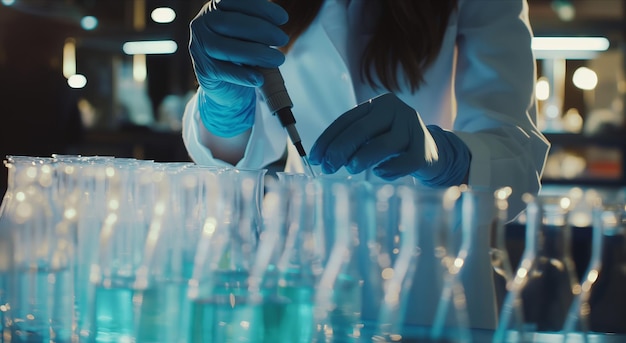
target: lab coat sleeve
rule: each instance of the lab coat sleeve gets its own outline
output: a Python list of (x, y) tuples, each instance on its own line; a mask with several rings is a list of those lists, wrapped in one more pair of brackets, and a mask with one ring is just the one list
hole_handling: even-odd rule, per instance
[(550, 144), (536, 127), (536, 102), (533, 95), (536, 75), (536, 67), (531, 48), (532, 31), (528, 19), (528, 6), (526, 0), (460, 0), (458, 12), (457, 58), (455, 84), (455, 91), (457, 110), (453, 131), (466, 143), (472, 154), (469, 177), (469, 184), (475, 187), (487, 187), (494, 190), (506, 186), (511, 187), (513, 192), (509, 198), (509, 220), (518, 215), (525, 207), (522, 197), (524, 193), (537, 194), (540, 188), (540, 181)]
[[(285, 151), (287, 142), (287, 137), (278, 120), (271, 115), (265, 103), (261, 101), (261, 97), (257, 93), (257, 100), (255, 116), (255, 121), (248, 144), (245, 151), (244, 156), (234, 167), (240, 168), (255, 169), (263, 168), (281, 158)], [(199, 132), (203, 129), (198, 110), (198, 93), (196, 93), (186, 105), (183, 117), (182, 135), (184, 144), (190, 157), (196, 164), (203, 165), (226, 166), (232, 167), (232, 165), (222, 160), (215, 158), (209, 149), (201, 143)]]

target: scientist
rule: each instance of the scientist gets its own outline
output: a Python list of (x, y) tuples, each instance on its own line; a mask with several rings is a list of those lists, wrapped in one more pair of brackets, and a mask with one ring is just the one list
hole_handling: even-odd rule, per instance
[[(263, 84), (263, 77), (254, 67), (279, 67), (293, 102), (293, 110), (302, 141), (317, 172), (351, 174), (387, 180), (412, 179), (428, 187), (441, 187), (466, 183), (471, 186), (495, 189), (505, 186), (511, 187), (510, 216), (515, 216), (525, 207), (520, 195), (537, 192), (549, 144), (537, 128), (534, 96), (535, 63), (531, 48), (532, 31), (529, 25), (527, 0), (309, 0), (305, 1), (213, 0), (208, 3), (192, 21), (189, 49), (199, 86), (196, 94), (187, 104), (183, 120), (183, 139), (191, 158), (200, 165), (232, 165), (243, 168), (262, 168), (282, 158), (287, 150), (286, 171), (304, 171), (300, 157), (288, 140), (286, 132), (263, 102), (257, 87)], [(467, 297), (480, 305), (470, 313), (473, 327), (493, 328), (496, 320), (492, 278), (489, 264), (487, 231), (478, 233), (480, 251), (466, 288)]]

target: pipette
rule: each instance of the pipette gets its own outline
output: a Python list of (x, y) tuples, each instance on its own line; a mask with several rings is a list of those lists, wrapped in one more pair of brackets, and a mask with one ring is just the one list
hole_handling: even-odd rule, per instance
[(296, 121), (291, 110), (293, 104), (288, 94), (284, 84), (284, 80), (278, 68), (257, 68), (264, 74), (264, 83), (260, 88), (261, 93), (271, 112), (278, 117), (281, 124), (285, 129), (287, 133), (302, 159), (305, 169), (311, 177), (315, 177), (315, 174), (309, 162), (305, 151), (302, 145), (301, 139), (295, 125)]

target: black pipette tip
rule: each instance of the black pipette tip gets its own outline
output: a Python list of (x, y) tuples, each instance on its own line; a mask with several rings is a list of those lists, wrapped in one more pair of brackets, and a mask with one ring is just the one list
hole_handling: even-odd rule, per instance
[(301, 142), (296, 142), (298, 143), (294, 143), (294, 145), (296, 148), (298, 152), (301, 157), (306, 157), (306, 153)]

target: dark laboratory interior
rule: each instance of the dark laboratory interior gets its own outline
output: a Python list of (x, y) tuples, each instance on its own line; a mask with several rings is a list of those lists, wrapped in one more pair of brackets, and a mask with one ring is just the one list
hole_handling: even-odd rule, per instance
[[(196, 90), (196, 83), (187, 47), (189, 39), (189, 23), (206, 1), (197, 0), (0, 0), (0, 155), (48, 156), (52, 154), (117, 156), (166, 162), (191, 162), (181, 139), (181, 119), (185, 104)], [(536, 39), (533, 43), (537, 65), (538, 126), (552, 144), (542, 179), (544, 193), (567, 194), (583, 198), (590, 194), (599, 194), (606, 199), (626, 199), (626, 77), (626, 0), (528, 0), (530, 22)], [(572, 249), (578, 275), (584, 275), (590, 257), (591, 219), (584, 208), (579, 215), (572, 215)], [(524, 215), (507, 225), (507, 245), (513, 266), (521, 260), (524, 249)], [(164, 50), (148, 53), (131, 49), (128, 42), (159, 41)], [(573, 50), (549, 38), (594, 38), (589, 47), (579, 42)], [(3, 165), (0, 175), (0, 195), (6, 191), (7, 172)]]

